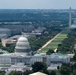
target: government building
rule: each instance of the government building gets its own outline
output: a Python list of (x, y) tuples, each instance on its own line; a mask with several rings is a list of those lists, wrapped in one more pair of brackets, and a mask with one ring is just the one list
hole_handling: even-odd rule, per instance
[(36, 62), (45, 62), (48, 66), (52, 64), (50, 63), (69, 63), (70, 61), (70, 57), (68, 55), (59, 53), (54, 53), (50, 55), (40, 54), (36, 54), (32, 55), (31, 52), (32, 52), (30, 46), (30, 45), (27, 38), (23, 35), (21, 35), (19, 39), (17, 41), (15, 48), (14, 53), (8, 53), (0, 54), (0, 65), (11, 65), (11, 66), (16, 64), (23, 63), (25, 65), (29, 65), (30, 66)]

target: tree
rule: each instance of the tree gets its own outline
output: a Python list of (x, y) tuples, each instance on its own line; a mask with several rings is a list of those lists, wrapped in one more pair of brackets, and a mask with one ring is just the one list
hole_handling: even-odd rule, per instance
[(4, 73), (0, 73), (0, 75), (6, 75)]
[(76, 60), (76, 49), (75, 51), (75, 55), (73, 57), (74, 60)]
[(32, 69), (34, 72), (41, 71), (41, 69), (44, 73), (47, 69), (47, 65), (45, 63), (41, 62), (36, 62), (32, 65)]
[(61, 45), (58, 45), (58, 49), (56, 49), (60, 52), (64, 53), (68, 53), (72, 52), (70, 53), (74, 52), (74, 46), (76, 42), (76, 38), (75, 40), (76, 36), (76, 28), (74, 31), (74, 29), (69, 32), (71, 33), (68, 33), (67, 38), (66, 38), (62, 41)]
[(76, 68), (73, 72), (73, 75), (76, 75)]
[(0, 75), (5, 75), (5, 72), (1, 72), (0, 70)]
[(13, 71), (8, 74), (10, 75), (20, 75), (20, 73), (16, 71)]
[(28, 75), (32, 73), (33, 73), (30, 69), (29, 71), (27, 70), (22, 74), (24, 75)]
[(49, 49), (46, 53), (48, 55), (52, 54), (53, 52), (54, 54), (54, 50)]
[(70, 75), (71, 70), (70, 67), (65, 66), (61, 66), (61, 67), (60, 71), (61, 75)]
[(0, 41), (1, 43), (1, 38)]
[(52, 71), (48, 74), (51, 75), (56, 75), (56, 72), (54, 71)]
[(60, 67), (58, 65), (57, 67), (58, 71)]
[(76, 68), (76, 64), (75, 62), (72, 66), (72, 69), (75, 70)]

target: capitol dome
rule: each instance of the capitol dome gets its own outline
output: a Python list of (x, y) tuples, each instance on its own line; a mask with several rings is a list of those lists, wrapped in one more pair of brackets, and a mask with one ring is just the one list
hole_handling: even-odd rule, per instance
[(22, 35), (18, 40), (16, 44), (15, 51), (16, 52), (24, 52), (22, 53), (26, 52), (29, 52), (30, 50), (30, 46), (27, 38)]

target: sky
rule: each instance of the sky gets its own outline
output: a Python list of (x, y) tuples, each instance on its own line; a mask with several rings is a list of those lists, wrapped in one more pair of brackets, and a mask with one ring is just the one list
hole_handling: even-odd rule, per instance
[(76, 0), (0, 0), (0, 9), (69, 9), (67, 8), (72, 7), (74, 9), (76, 9)]

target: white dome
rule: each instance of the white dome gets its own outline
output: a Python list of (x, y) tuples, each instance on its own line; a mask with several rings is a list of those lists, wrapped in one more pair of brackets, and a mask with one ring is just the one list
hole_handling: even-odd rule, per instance
[(24, 41), (25, 42), (29, 40), (25, 37), (23, 36), (21, 36), (18, 40), (18, 41), (22, 41), (23, 42)]
[(21, 36), (18, 40), (16, 44), (15, 51), (16, 52), (29, 52), (30, 50), (30, 46), (27, 38), (23, 36)]

